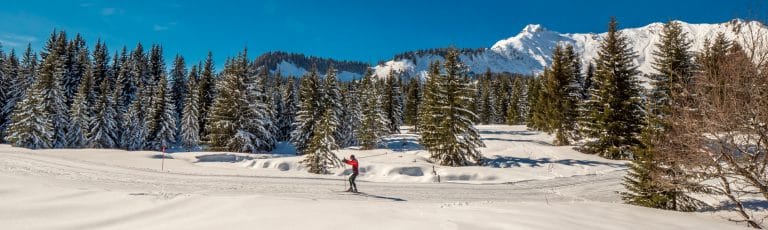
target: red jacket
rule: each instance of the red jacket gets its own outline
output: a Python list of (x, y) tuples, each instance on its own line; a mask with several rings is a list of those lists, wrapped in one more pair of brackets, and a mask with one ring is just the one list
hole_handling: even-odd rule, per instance
[(358, 161), (356, 159), (348, 160), (345, 159), (343, 162), (352, 166), (354, 175), (359, 173), (358, 168)]

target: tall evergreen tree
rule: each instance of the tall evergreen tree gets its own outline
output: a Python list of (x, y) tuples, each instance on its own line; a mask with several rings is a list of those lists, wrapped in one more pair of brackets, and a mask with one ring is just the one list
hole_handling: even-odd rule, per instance
[(264, 102), (261, 85), (255, 75), (248, 71), (247, 50), (241, 53), (236, 59), (230, 60), (224, 70), (225, 76), (217, 85), (218, 93), (210, 112), (210, 120), (208, 124), (210, 148), (216, 150), (247, 152), (268, 151), (275, 147), (274, 135), (269, 128), (272, 126), (267, 105)]
[(473, 164), (482, 164), (482, 157), (477, 147), (485, 147), (473, 122), (477, 117), (469, 108), (473, 102), (472, 97), (475, 91), (465, 74), (466, 68), (459, 60), (458, 49), (449, 49), (444, 66), (446, 75), (437, 78), (437, 91), (433, 92), (440, 103), (436, 106), (431, 104), (430, 109), (434, 111), (432, 115), (441, 114), (433, 120), (436, 131), (431, 133), (424, 133), (426, 140), (437, 140), (424, 143), (431, 154), (431, 158), (441, 165), (454, 166), (465, 166)]
[(481, 164), (482, 157), (477, 147), (485, 147), (472, 121), (476, 119), (476, 115), (467, 109), (473, 103), (471, 96), (474, 92), (466, 75), (466, 67), (460, 62), (458, 50), (454, 49), (449, 49), (444, 65), (445, 71), (445, 77), (438, 82), (441, 96), (439, 98), (445, 99), (447, 105), (437, 108), (438, 113), (445, 114), (439, 124), (441, 132), (440, 138), (447, 141), (443, 148), (437, 147), (432, 154), (432, 158), (442, 165), (461, 166), (473, 164)]
[[(94, 47), (93, 55), (92, 76), (92, 83), (93, 81), (92, 90), (94, 92), (99, 92), (101, 82), (105, 79), (109, 79), (109, 68), (108, 64), (109, 60), (107, 45), (100, 41), (98, 41)], [(116, 62), (120, 60), (114, 60)], [(114, 79), (110, 80), (114, 82)]]
[(3, 52), (2, 48), (2, 44), (0, 44), (0, 143), (4, 143), (5, 130), (10, 122), (11, 114), (12, 110), (6, 108), (15, 106), (16, 102), (19, 100), (14, 93), (13, 86), (14, 88), (19, 77), (18, 72), (19, 63), (15, 56), (13, 49), (10, 55), (6, 56)]
[(544, 78), (548, 73), (548, 69), (545, 69), (543, 73), (540, 76), (532, 78), (529, 82), (530, 95), (529, 96), (528, 101), (530, 108), (527, 125), (533, 129), (545, 131), (549, 132), (549, 126), (547, 124), (546, 110), (549, 106), (548, 104), (547, 95), (543, 88), (544, 88), (543, 84), (545, 80)]
[(348, 84), (347, 87), (342, 94), (342, 102), (343, 108), (339, 126), (340, 132), (343, 135), (339, 141), (341, 148), (351, 146), (359, 145), (356, 129), (361, 126), (362, 111), (360, 100), (360, 94), (358, 90), (358, 83), (354, 81)]
[(335, 129), (339, 125), (334, 123), (335, 121), (333, 109), (326, 109), (320, 119), (305, 152), (305, 156), (301, 163), (305, 165), (310, 173), (323, 174), (329, 173), (328, 168), (331, 167), (340, 167), (342, 163), (332, 150), (338, 149), (337, 141), (334, 138)]
[(524, 88), (525, 86), (523, 81), (520, 77), (516, 77), (513, 81), (512, 93), (506, 113), (507, 113), (506, 122), (509, 125), (517, 125), (521, 124), (524, 120), (523, 111), (523, 106), (522, 102), (525, 102), (524, 97)]
[(51, 140), (49, 140), (52, 148), (58, 148), (66, 146), (66, 129), (68, 125), (68, 108), (66, 102), (67, 98), (62, 88), (61, 83), (66, 73), (66, 36), (63, 32), (59, 33), (54, 32), (46, 45), (46, 55), (38, 71), (37, 88), (40, 98), (39, 98), (41, 105), (46, 112), (48, 122), (52, 127)]
[(150, 108), (148, 121), (149, 141), (146, 147), (147, 149), (156, 150), (160, 150), (164, 147), (171, 147), (176, 143), (177, 123), (177, 118), (175, 106), (172, 100), (173, 95), (169, 86), (167, 79), (164, 77), (158, 80), (160, 81), (154, 93), (152, 101), (152, 108)]
[[(0, 44), (0, 108), (5, 107), (9, 97), (9, 93), (11, 85), (12, 79), (7, 72), (7, 58), (3, 50), (2, 44)], [(1, 110), (0, 112), (0, 124), (5, 123), (5, 118), (3, 115)]]
[(382, 108), (382, 102), (383, 96), (376, 84), (376, 80), (370, 68), (361, 82), (361, 93), (360, 97), (362, 110), (361, 126), (357, 130), (356, 134), (362, 148), (365, 149), (374, 149), (380, 142), (382, 137), (389, 132), (389, 128), (388, 121)]
[(187, 81), (187, 87), (188, 91), (184, 102), (184, 108), (182, 112), (181, 127), (181, 143), (183, 147), (189, 150), (198, 148), (199, 144), (200, 144), (199, 119), (200, 114), (198, 105), (199, 101), (199, 96), (196, 72), (196, 66), (193, 66), (189, 74), (189, 77)]
[[(123, 117), (123, 125), (125, 129), (121, 138), (121, 146), (128, 150), (142, 150), (146, 141), (147, 131), (145, 123), (145, 115), (146, 111), (141, 99), (136, 99), (130, 104), (129, 108)], [(144, 93), (139, 91), (137, 98), (142, 98)]]
[(693, 55), (690, 51), (691, 42), (679, 23), (670, 20), (663, 28), (660, 41), (655, 45), (653, 66), (657, 73), (651, 76), (652, 91), (648, 98), (647, 126), (643, 130), (640, 140), (642, 144), (633, 151), (634, 155), (630, 166), (630, 170), (625, 178), (624, 185), (628, 192), (622, 193), (622, 197), (627, 203), (655, 208), (690, 211), (696, 210), (695, 201), (674, 185), (674, 176), (683, 173), (675, 173), (676, 167), (672, 165), (662, 157), (663, 151), (675, 151), (666, 142), (670, 136), (669, 127), (671, 122), (669, 117), (673, 111), (683, 109), (685, 97), (684, 90), (691, 81), (694, 73)]
[(629, 46), (628, 38), (622, 35), (617, 28), (618, 24), (613, 17), (609, 24), (608, 33), (600, 43), (597, 60), (596, 58), (595, 86), (591, 96), (592, 100), (590, 116), (596, 126), (590, 136), (597, 139), (588, 143), (585, 150), (607, 158), (616, 159), (630, 159), (632, 155), (631, 148), (641, 144), (638, 138), (643, 124), (643, 108), (641, 104), (641, 98), (639, 84), (636, 78), (639, 72), (633, 62), (635, 54)]
[(89, 140), (88, 135), (90, 131), (91, 123), (94, 113), (93, 108), (93, 104), (88, 100), (89, 96), (92, 96), (93, 80), (93, 74), (89, 65), (85, 76), (81, 81), (73, 103), (71, 106), (69, 115), (70, 117), (70, 122), (67, 131), (67, 146), (71, 148), (81, 148), (89, 145)]
[(422, 97), (421, 88), (418, 77), (412, 77), (409, 81), (408, 85), (407, 96), (406, 104), (404, 114), (404, 124), (413, 126), (418, 122), (419, 106), (421, 103)]
[(187, 72), (185, 60), (181, 55), (177, 55), (174, 60), (170, 75), (171, 81), (172, 100), (175, 106), (177, 115), (181, 116), (184, 106), (186, 95), (188, 90), (186, 80)]
[(319, 119), (322, 114), (323, 107), (321, 98), (323, 94), (316, 68), (313, 67), (311, 71), (301, 79), (301, 83), (299, 96), (300, 104), (293, 126), (294, 130), (291, 134), (291, 142), (297, 147), (297, 154), (301, 155), (306, 153), (310, 141), (311, 141)]
[[(246, 81), (246, 98), (244, 112), (239, 123), (245, 125), (243, 129), (255, 137), (251, 139), (253, 147), (252, 152), (263, 151), (271, 151), (276, 146), (277, 142), (276, 136), (277, 132), (277, 128), (275, 122), (275, 113), (272, 99), (267, 93), (265, 85), (265, 81), (269, 81), (269, 70), (266, 68), (261, 68), (258, 75), (253, 72), (247, 74)], [(245, 50), (240, 60), (246, 66), (248, 63)], [(252, 71), (257, 71), (253, 67)]]
[(123, 118), (127, 110), (128, 104), (126, 104), (127, 96), (125, 93), (127, 82), (129, 79), (130, 64), (128, 61), (128, 55), (125, 47), (124, 46), (119, 55), (116, 53), (113, 63), (112, 73), (110, 79), (115, 78), (109, 81), (113, 83), (114, 88), (112, 92), (112, 102), (115, 113), (116, 124), (117, 128), (116, 137), (116, 147), (123, 148), (122, 143), (122, 137), (124, 130)]
[(65, 103), (68, 107), (72, 102), (84, 70), (83, 68), (79, 67), (82, 63), (77, 60), (81, 53), (80, 49), (86, 50), (85, 44), (81, 37), (78, 33), (73, 40), (67, 40), (67, 39), (63, 30), (59, 35), (59, 40), (57, 40), (57, 47), (59, 51), (59, 63), (62, 70), (62, 75), (60, 76), (59, 83), (62, 89), (63, 94), (65, 98)]
[(477, 104), (478, 108), (479, 116), (478, 116), (480, 123), (487, 124), (494, 124), (497, 117), (496, 104), (497, 99), (493, 84), (494, 84), (491, 80), (491, 75), (490, 71), (487, 71), (483, 78), (482, 83), (478, 87), (481, 91), (479, 100)]
[(493, 124), (502, 124), (506, 122), (507, 116), (506, 112), (510, 103), (510, 97), (512, 89), (510, 85), (509, 78), (505, 77), (501, 77), (495, 79), (493, 84), (495, 93), (495, 110), (496, 112), (493, 116)]
[(279, 113), (278, 127), (279, 133), (277, 138), (281, 141), (285, 141), (290, 140), (291, 136), (291, 132), (293, 131), (293, 126), (298, 108), (299, 97), (297, 87), (295, 83), (297, 79), (291, 77), (288, 81), (284, 88), (284, 92), (281, 92), (285, 95), (284, 98), (284, 109)]
[[(327, 110), (331, 110), (331, 117), (326, 118), (331, 120), (328, 125), (339, 125), (339, 121), (342, 115), (343, 115), (342, 98), (338, 80), (337, 81), (336, 71), (333, 66), (329, 66), (324, 80), (323, 91), (322, 99), (323, 111)], [(333, 136), (335, 141), (337, 141), (336, 146), (340, 146), (342, 144), (340, 142), (345, 134), (340, 132), (344, 130), (337, 127), (329, 127), (334, 131)]]
[(388, 133), (400, 133), (400, 127), (403, 123), (403, 108), (404, 104), (400, 84), (400, 76), (396, 74), (391, 70), (385, 82), (384, 89), (384, 95), (383, 106), (384, 112), (388, 122)]
[(23, 100), (19, 103), (14, 111), (12, 118), (12, 122), (8, 130), (8, 142), (17, 147), (21, 147), (33, 149), (52, 148), (53, 128), (50, 122), (48, 112), (43, 104), (41, 100), (43, 98), (41, 92), (42, 90), (40, 81), (37, 82), (25, 95)]
[(100, 95), (97, 103), (95, 107), (95, 114), (92, 120), (91, 119), (90, 131), (88, 135), (89, 139), (89, 147), (94, 148), (114, 148), (116, 145), (115, 132), (117, 129), (114, 108), (112, 104), (112, 98), (109, 92), (109, 79), (104, 78), (100, 85)]
[(208, 125), (207, 124), (209, 111), (214, 101), (215, 93), (215, 88), (216, 82), (214, 74), (215, 74), (214, 64), (212, 54), (209, 50), (206, 60), (205, 60), (198, 84), (200, 97), (199, 95), (200, 102), (198, 103), (200, 111), (200, 115), (199, 119), (200, 125), (200, 136), (206, 138), (208, 133), (207, 130)]
[(8, 98), (3, 107), (0, 107), (0, 114), (5, 117), (5, 122), (0, 123), (0, 141), (6, 142), (9, 134), (8, 129), (13, 122), (12, 117), (17, 106), (25, 97), (25, 95), (29, 88), (33, 85), (35, 80), (36, 59), (36, 54), (33, 53), (30, 45), (28, 45), (20, 63), (15, 56), (14, 52), (12, 51), (6, 63), (8, 69), (5, 73), (17, 77), (12, 77), (12, 81), (9, 82), (10, 86), (7, 92)]
[(442, 106), (443, 101), (440, 97), (440, 89), (438, 83), (440, 76), (440, 65), (439, 61), (433, 61), (430, 65), (423, 93), (423, 100), (421, 101), (419, 118), (416, 126), (421, 134), (421, 143), (425, 146), (433, 146), (438, 145), (440, 141), (438, 133), (439, 124), (438, 124), (443, 115), (438, 113), (437, 107)]
[(573, 51), (573, 47), (569, 45), (564, 46), (558, 45), (555, 49), (552, 56), (552, 64), (542, 77), (544, 82), (540, 96), (544, 101), (545, 132), (556, 132), (556, 137), (555, 144), (560, 145), (569, 145), (570, 141), (576, 138), (576, 124), (578, 116), (579, 88), (580, 71), (579, 62), (580, 62)]

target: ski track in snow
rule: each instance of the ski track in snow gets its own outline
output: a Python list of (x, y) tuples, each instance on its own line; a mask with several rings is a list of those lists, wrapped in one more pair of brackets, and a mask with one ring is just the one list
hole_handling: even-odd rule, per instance
[[(591, 155), (580, 154), (567, 147), (550, 146), (546, 135), (529, 132), (518, 126), (482, 126), (484, 137), (490, 146), (483, 149), (487, 155), (504, 161), (519, 160), (519, 165), (506, 168), (481, 167), (469, 168), (442, 168), (444, 175), (467, 173), (461, 170), (496, 172), (498, 181), (467, 181), (435, 183), (418, 180), (390, 180), (374, 175), (362, 176), (357, 183), (361, 194), (341, 192), (346, 189), (347, 181), (343, 174), (319, 176), (293, 169), (289, 171), (247, 167), (240, 163), (203, 163), (191, 161), (197, 153), (175, 154), (165, 162), (164, 171), (159, 170), (161, 161), (155, 152), (128, 152), (117, 150), (30, 150), (0, 145), (0, 228), (9, 229), (335, 229), (476, 229), (741, 229), (742, 225), (730, 222), (713, 213), (684, 213), (651, 209), (622, 204), (618, 191), (623, 191), (622, 180), (627, 171), (620, 161), (602, 160)], [(372, 155), (366, 162), (381, 167), (391, 164), (414, 165), (418, 150), (381, 155), (377, 151), (365, 152), (345, 149), (343, 154), (356, 153)]]
[[(158, 191), (168, 193), (208, 195), (221, 193), (231, 195), (251, 195), (255, 194), (298, 198), (319, 199), (343, 199), (360, 200), (361, 197), (346, 196), (342, 198), (330, 191), (341, 190), (346, 186), (346, 180), (323, 178), (307, 178), (231, 175), (207, 175), (161, 172), (156, 170), (140, 169), (105, 165), (89, 162), (22, 153), (3, 153), (0, 157), (0, 174), (22, 177), (38, 177), (56, 185), (74, 188), (100, 189), (130, 193), (140, 193), (151, 194)], [(618, 202), (619, 198), (613, 191), (621, 189), (620, 181), (624, 174), (623, 170), (605, 174), (568, 177), (547, 180), (534, 180), (503, 184), (476, 185), (455, 183), (425, 184), (417, 183), (382, 183), (358, 181), (360, 191), (379, 196), (395, 197), (408, 201), (419, 202), (488, 201), (585, 201)]]

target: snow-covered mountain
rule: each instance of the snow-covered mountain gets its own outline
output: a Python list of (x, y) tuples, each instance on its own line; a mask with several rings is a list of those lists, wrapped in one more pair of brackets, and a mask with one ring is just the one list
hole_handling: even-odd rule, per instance
[[(463, 50), (460, 58), (469, 67), (471, 72), (482, 73), (489, 69), (493, 72), (503, 72), (525, 74), (536, 74), (542, 72), (544, 68), (550, 64), (552, 51), (559, 42), (574, 44), (576, 52), (580, 54), (583, 59), (584, 66), (597, 56), (598, 47), (600, 42), (607, 33), (582, 33), (564, 34), (549, 30), (537, 24), (532, 24), (527, 26), (515, 36), (496, 42), (492, 47), (479, 50)], [(768, 28), (761, 23), (754, 21), (732, 20), (728, 22), (717, 24), (692, 24), (684, 22), (680, 22), (683, 28), (693, 42), (692, 51), (700, 50), (706, 39), (713, 39), (719, 33), (724, 33), (727, 38), (743, 44), (756, 37), (768, 42)], [(663, 23), (653, 23), (646, 26), (636, 28), (622, 29), (621, 33), (628, 37), (633, 48), (638, 53), (634, 63), (639, 64), (639, 70), (645, 73), (652, 73), (652, 52), (660, 39)], [(413, 76), (414, 74), (423, 75), (428, 68), (430, 62), (443, 59), (441, 52), (410, 52), (409, 55), (400, 55), (394, 59), (375, 66), (376, 76), (386, 76), (392, 70)]]

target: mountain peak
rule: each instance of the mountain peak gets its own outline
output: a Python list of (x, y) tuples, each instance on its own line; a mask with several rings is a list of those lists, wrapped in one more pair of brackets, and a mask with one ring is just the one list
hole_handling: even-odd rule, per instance
[(539, 24), (527, 24), (521, 32), (522, 33), (536, 33), (546, 31), (548, 30)]

